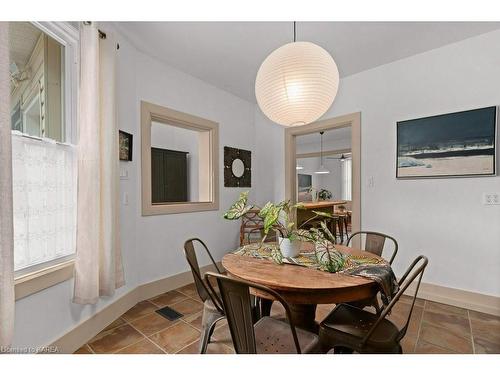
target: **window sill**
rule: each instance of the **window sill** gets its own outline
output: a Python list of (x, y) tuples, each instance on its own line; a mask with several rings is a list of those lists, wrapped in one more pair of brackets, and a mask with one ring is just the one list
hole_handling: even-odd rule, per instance
[(34, 272), (27, 274), (15, 279), (15, 299), (18, 300), (67, 280), (73, 277), (74, 267), (74, 260), (71, 260)]

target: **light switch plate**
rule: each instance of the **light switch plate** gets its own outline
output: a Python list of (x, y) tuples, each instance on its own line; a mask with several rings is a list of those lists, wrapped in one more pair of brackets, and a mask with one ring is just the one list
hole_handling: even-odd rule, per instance
[(483, 196), (483, 204), (486, 205), (500, 205), (500, 193), (498, 192), (494, 192), (490, 193), (484, 193)]
[(125, 180), (128, 179), (128, 169), (124, 168), (121, 168), (120, 171), (120, 178), (121, 180)]

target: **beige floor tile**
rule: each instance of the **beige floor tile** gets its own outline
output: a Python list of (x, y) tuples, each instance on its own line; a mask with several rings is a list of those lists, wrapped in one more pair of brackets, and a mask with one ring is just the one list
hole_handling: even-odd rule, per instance
[(164, 330), (152, 335), (150, 339), (156, 343), (161, 347), (168, 353), (174, 353), (185, 347), (200, 338), (200, 332), (188, 324), (182, 321), (181, 321), (176, 324)]
[[(405, 325), (407, 320), (411, 305), (404, 303), (397, 303), (392, 310), (390, 314), (387, 318), (392, 322), (400, 329)], [(411, 317), (408, 327), (407, 331), (407, 335), (412, 335), (416, 337), (418, 333), (424, 309), (420, 306), (414, 306)]]
[(192, 283), (176, 289), (177, 291), (187, 295), (190, 296), (197, 296), (197, 294), (198, 294), (195, 286), (194, 283)]
[(471, 323), (472, 335), (475, 340), (479, 340), (484, 342), (485, 344), (489, 343), (493, 345), (493, 347), (500, 345), (500, 323), (493, 320), (481, 320), (471, 319)]
[(440, 313), (432, 311), (425, 311), (423, 317), (423, 321), (428, 323), (445, 328), (450, 332), (457, 334), (457, 335), (469, 337), (471, 330), (468, 317), (461, 315), (457, 315), (453, 313)]
[[(187, 317), (183, 317), (182, 320), (188, 323), (198, 330), (202, 330), (202, 324), (203, 312), (195, 314), (194, 314)], [(220, 319), (216, 324), (216, 329), (223, 326), (227, 324), (227, 320), (225, 319)]]
[(416, 347), (415, 352), (417, 354), (457, 354), (457, 353), (449, 349), (444, 348), (434, 345), (423, 340), (419, 340), (419, 341)]
[(415, 335), (406, 334), (405, 336), (400, 342), (404, 354), (410, 354), (414, 353), (417, 340)]
[[(226, 345), (218, 342), (208, 343), (206, 354), (234, 354), (234, 349), (233, 349)], [(195, 342), (184, 348), (176, 354), (199, 354), (199, 340)]]
[(492, 324), (496, 324), (500, 329), (500, 316), (496, 316), (475, 311), (469, 310), (469, 315), (471, 320), (477, 320), (485, 322)]
[(435, 345), (455, 351), (461, 353), (472, 353), (472, 344), (471, 337), (466, 337), (455, 334), (451, 332), (447, 329), (443, 327), (433, 325), (427, 322), (423, 322), (419, 337), (419, 339)]
[(151, 302), (157, 306), (161, 308), (162, 307), (169, 306), (176, 303), (184, 300), (188, 298), (185, 294), (180, 293), (177, 291), (173, 290), (158, 296), (149, 300)]
[(173, 325), (179, 321), (171, 321), (167, 319), (155, 312), (144, 316), (144, 317), (135, 320), (130, 323), (131, 325), (145, 335), (149, 336)]
[(117, 354), (166, 354), (160, 348), (147, 339), (144, 339), (138, 342), (118, 351)]
[(153, 312), (158, 309), (158, 307), (150, 302), (148, 301), (143, 301), (141, 302), (140, 302), (129, 310), (124, 314), (123, 313), (122, 318), (129, 322), (149, 314)]
[(86, 343), (85, 345), (84, 345), (74, 352), (74, 354), (93, 354), (91, 350), (90, 349)]
[[(401, 302), (411, 304), (413, 300), (413, 296), (406, 295), (402, 295), (400, 298), (399, 302)], [(415, 306), (424, 307), (425, 300), (418, 298), (417, 298), (415, 302)]]
[(109, 333), (104, 336), (99, 338), (92, 341), (88, 344), (92, 350), (96, 353), (112, 353), (117, 351), (137, 342), (143, 338), (141, 334), (132, 327), (130, 325), (126, 324), (109, 331)]
[(202, 311), (203, 309), (203, 304), (190, 298), (172, 305), (170, 307), (180, 313), (187, 317), (190, 315), (196, 314)]
[(452, 313), (458, 315), (467, 316), (467, 310), (465, 309), (449, 305), (439, 303), (435, 302), (427, 301), (425, 308), (426, 311), (429, 311), (441, 313)]
[(478, 354), (500, 354), (500, 339), (497, 339), (493, 341), (491, 341), (482, 337), (480, 337), (474, 336), (474, 345), (475, 353)]
[(188, 323), (198, 330), (201, 330), (201, 326), (202, 322), (203, 312), (198, 312), (200, 313), (193, 314), (186, 317), (182, 317), (181, 319), (187, 323)]

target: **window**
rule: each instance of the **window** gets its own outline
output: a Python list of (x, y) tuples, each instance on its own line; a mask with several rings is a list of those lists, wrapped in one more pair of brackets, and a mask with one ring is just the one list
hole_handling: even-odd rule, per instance
[(76, 66), (75, 53), (79, 31), (66, 23), (43, 22), (39, 23), (21, 22), (9, 22), (9, 37), (13, 171), (14, 235), (14, 266), (16, 274), (16, 282), (28, 274), (32, 276), (38, 272), (67, 262), (74, 257), (76, 238), (76, 150), (74, 146), (76, 131)]
[(342, 161), (341, 165), (342, 187), (341, 192), (342, 190), (342, 200), (346, 200), (351, 201), (352, 199), (352, 158), (347, 158)]
[(146, 102), (141, 102), (142, 172), (142, 215), (152, 215), (213, 210), (218, 210), (218, 124), (208, 120)]

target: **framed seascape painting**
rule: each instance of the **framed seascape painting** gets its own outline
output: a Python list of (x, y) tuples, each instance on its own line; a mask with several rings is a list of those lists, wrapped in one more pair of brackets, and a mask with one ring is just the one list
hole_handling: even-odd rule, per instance
[(492, 176), (496, 175), (497, 116), (498, 108), (493, 106), (484, 108), (397, 122), (397, 155), (396, 178), (427, 178), (477, 176)]

